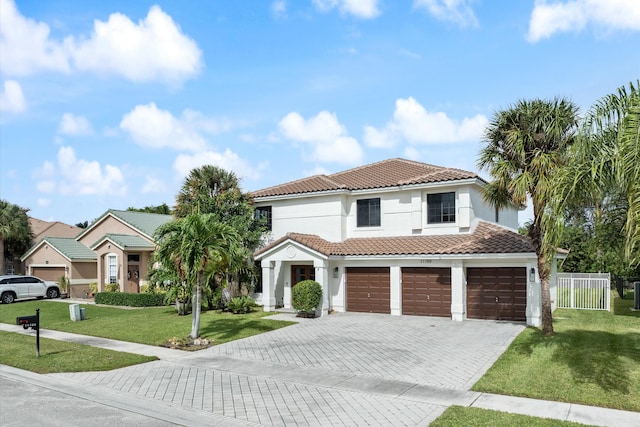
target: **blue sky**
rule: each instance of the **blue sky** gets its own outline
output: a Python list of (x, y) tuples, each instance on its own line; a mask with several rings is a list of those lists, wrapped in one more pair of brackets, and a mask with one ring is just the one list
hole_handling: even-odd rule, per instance
[[(412, 0), (117, 1), (26, 1), (0, 0), (0, 197), (28, 209), (36, 218), (74, 223), (95, 218), (110, 208), (121, 209), (166, 203), (172, 206), (182, 181), (191, 168), (210, 163), (236, 172), (247, 192), (318, 173), (332, 173), (394, 156), (479, 172), (475, 165), (484, 127), (494, 113), (522, 99), (568, 97), (585, 111), (595, 100), (640, 77), (640, 3), (636, 0), (493, 1), (485, 0)], [(531, 213), (520, 213), (523, 222)]]

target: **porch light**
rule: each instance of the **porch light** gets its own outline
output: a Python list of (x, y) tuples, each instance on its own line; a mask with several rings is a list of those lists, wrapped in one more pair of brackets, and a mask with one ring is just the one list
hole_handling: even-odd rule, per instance
[(529, 273), (529, 278), (530, 282), (535, 282), (535, 268), (531, 267)]
[(333, 270), (333, 278), (338, 278), (339, 276), (339, 267), (335, 267)]

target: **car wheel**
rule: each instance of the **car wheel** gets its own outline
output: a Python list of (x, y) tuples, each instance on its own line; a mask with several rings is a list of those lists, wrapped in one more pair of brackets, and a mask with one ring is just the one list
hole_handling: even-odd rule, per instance
[(59, 293), (57, 289), (55, 288), (49, 288), (47, 291), (47, 297), (51, 299), (57, 298), (59, 295)]
[(14, 302), (15, 300), (15, 294), (14, 294), (11, 292), (7, 292), (3, 294), (2, 295), (1, 299), (3, 304), (10, 304)]

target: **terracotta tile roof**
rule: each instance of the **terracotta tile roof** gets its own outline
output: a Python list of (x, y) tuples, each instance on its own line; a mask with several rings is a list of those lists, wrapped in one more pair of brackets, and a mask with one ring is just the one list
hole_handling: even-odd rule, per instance
[(258, 256), (272, 248), (288, 240), (295, 241), (327, 256), (370, 256), (393, 255), (442, 255), (504, 253), (530, 253), (535, 251), (528, 239), (517, 233), (487, 222), (480, 222), (472, 233), (445, 235), (356, 238), (347, 239), (343, 242), (329, 242), (316, 235), (290, 233), (255, 252), (254, 256)]
[(252, 193), (253, 198), (336, 190), (358, 190), (390, 187), (402, 185), (419, 184), (479, 178), (477, 174), (459, 169), (447, 168), (398, 158), (394, 158), (340, 172), (330, 175), (317, 175), (256, 191)]

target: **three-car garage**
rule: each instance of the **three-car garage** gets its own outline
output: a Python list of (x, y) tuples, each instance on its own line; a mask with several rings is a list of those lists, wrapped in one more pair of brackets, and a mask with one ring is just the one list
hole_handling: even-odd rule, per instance
[[(467, 267), (466, 272), (466, 312), (468, 318), (475, 319), (526, 321), (527, 286), (526, 267)], [(401, 312), (405, 315), (451, 317), (452, 290), (451, 281), (451, 268), (417, 267), (401, 267)], [(391, 276), (389, 267), (346, 267), (346, 311), (357, 312), (391, 313)]]

